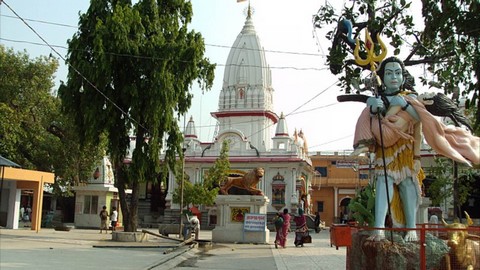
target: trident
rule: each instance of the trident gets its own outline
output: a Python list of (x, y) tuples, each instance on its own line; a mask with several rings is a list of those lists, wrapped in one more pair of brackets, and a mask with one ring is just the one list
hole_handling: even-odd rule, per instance
[[(385, 57), (387, 53), (387, 49), (385, 45), (380, 38), (379, 32), (377, 35), (377, 39), (379, 43), (381, 49), (381, 53), (379, 55), (375, 54), (373, 41), (367, 29), (365, 29), (365, 35), (366, 59), (364, 59), (359, 56), (360, 45), (360, 41), (357, 37), (356, 41), (356, 45), (354, 50), (355, 62), (362, 66), (366, 66), (370, 65), (370, 69), (372, 73), (372, 79), (371, 77), (374, 93), (377, 99), (379, 95), (378, 90), (382, 83), (379, 77), (376, 72), (376, 68), (377, 62), (381, 62)], [(390, 199), (388, 187), (387, 176), (386, 163), (384, 149), (383, 133), (381, 123), (381, 114), (377, 111), (380, 135), (380, 139), (382, 150), (382, 155), (383, 167), (385, 178), (386, 191), (388, 208), (388, 214), (391, 219)], [(391, 242), (393, 242), (393, 232), (391, 231)]]

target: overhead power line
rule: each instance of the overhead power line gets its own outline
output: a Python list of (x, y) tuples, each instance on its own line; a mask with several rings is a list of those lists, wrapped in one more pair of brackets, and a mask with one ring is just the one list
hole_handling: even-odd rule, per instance
[[(326, 57), (326, 55), (324, 54), (315, 53), (301, 52), (284, 51), (278, 50), (268, 50), (262, 49), (264, 50), (250, 48), (236, 47), (225, 45), (212, 44), (206, 43), (205, 46), (221, 48), (227, 49), (229, 50), (237, 48), (240, 48), (244, 50), (257, 51), (263, 51), (269, 53), (289, 54), (294, 55), (307, 56)], [(46, 20), (28, 19), (25, 18), (22, 20), (26, 21), (35, 22), (50, 25), (72, 28), (78, 29), (78, 26), (71, 25), (60, 23), (45, 21)], [(0, 16), (14, 19), (18, 19), (20, 18), (14, 16), (8, 15), (0, 15)]]
[[(64, 27), (78, 28), (77, 26), (67, 25), (68, 24), (55, 23), (41, 20), (25, 19), (18, 15), (5, 1), (0, 0), (0, 3), (4, 3), (5, 5), (16, 17), (2, 14), (0, 16), (18, 19), (22, 21), (35, 35), (41, 39), (44, 43), (8, 39), (0, 37), (0, 40), (12, 42), (23, 43), (41, 46), (47, 46), (61, 59), (66, 62), (68, 66), (72, 68), (80, 77), (99, 93), (109, 102), (113, 105), (125, 116), (149, 132), (148, 129), (141, 124), (124, 111), (114, 102), (99, 89), (75, 67), (66, 61), (65, 57), (60, 54), (55, 48), (68, 50), (68, 47), (59, 45), (53, 45), (48, 42), (32, 27), (26, 22), (28, 21)], [(338, 81), (323, 90), (288, 114), (286, 116), (298, 114), (334, 105), (335, 104), (331, 104), (303, 111), (297, 112), (300, 109), (329, 89), (338, 82)], [(318, 56), (325, 57), (325, 54), (319, 54), (296, 52), (269, 50), (261, 50), (265, 52), (288, 54), (311, 56)], [(328, 68), (297, 67), (282, 66), (278, 67), (268, 67), (271, 69), (284, 69), (307, 70), (325, 70)], [(105, 52), (107, 54), (123, 57), (131, 57), (155, 60), (161, 59), (155, 57), (113, 53)], [(231, 50), (236, 47), (211, 44), (204, 44), (207, 46), (223, 48)], [(248, 136), (246, 137), (250, 137), (272, 126), (272, 124)], [(248, 65), (242, 65), (245, 67), (260, 67), (262, 66)], [(222, 64), (218, 64), (216, 65), (225, 67), (228, 65)], [(255, 49), (248, 49), (251, 50), (262, 51)], [(235, 64), (230, 66), (236, 66)]]
[[(321, 71), (329, 69), (327, 68), (305, 67), (283, 66), (270, 66), (248, 65), (244, 65), (232, 64), (228, 65), (219, 63), (215, 63), (216, 65), (221, 67), (234, 66), (240, 66), (248, 68), (254, 67), (263, 68), (267, 68), (281, 70), (292, 69), (290, 70), (307, 71), (307, 70), (314, 71)], [(11, 42), (28, 44), (40, 46), (53, 47), (61, 49), (68, 50), (68, 47), (60, 45), (45, 44), (43, 43), (35, 42), (20, 40), (9, 39), (0, 37), (0, 40)], [(121, 57), (125, 57), (132, 58), (147, 60), (166, 60), (159, 57), (146, 56), (129, 54), (124, 54), (109, 52), (102, 52), (105, 54)], [(172, 60), (178, 62), (189, 63), (189, 61), (177, 60)]]

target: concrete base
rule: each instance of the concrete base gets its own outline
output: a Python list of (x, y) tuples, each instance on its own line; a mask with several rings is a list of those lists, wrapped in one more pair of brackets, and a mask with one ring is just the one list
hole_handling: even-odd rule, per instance
[(212, 232), (212, 241), (220, 243), (262, 243), (264, 244), (269, 242), (269, 231), (266, 226), (262, 231), (244, 231), (243, 215), (239, 212), (254, 214), (267, 214), (267, 206), (269, 202), (268, 197), (264, 196), (238, 195), (218, 195), (215, 202), (217, 206), (217, 224), (215, 228)]
[(135, 242), (148, 241), (148, 234), (144, 234), (144, 236), (142, 232), (134, 232), (114, 231), (112, 234), (112, 239), (113, 241), (126, 242)]
[(180, 225), (178, 224), (160, 224), (158, 225), (159, 231), (159, 233), (166, 236), (169, 236), (169, 234), (174, 234), (179, 235)]

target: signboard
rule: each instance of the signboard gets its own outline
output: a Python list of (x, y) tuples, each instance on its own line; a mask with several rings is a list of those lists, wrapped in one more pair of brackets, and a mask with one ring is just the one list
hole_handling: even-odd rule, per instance
[(244, 223), (244, 231), (265, 231), (267, 218), (265, 214), (253, 214), (247, 213), (245, 214)]
[(357, 166), (357, 162), (353, 160), (337, 160), (336, 163), (336, 167), (339, 168), (352, 168), (356, 166)]

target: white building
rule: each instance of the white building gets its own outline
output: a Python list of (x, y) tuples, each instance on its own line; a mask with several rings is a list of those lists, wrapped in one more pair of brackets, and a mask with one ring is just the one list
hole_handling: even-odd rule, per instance
[[(230, 140), (229, 159), (232, 171), (242, 171), (247, 172), (257, 167), (263, 167), (266, 173), (258, 186), (271, 201), (267, 211), (271, 213), (276, 212), (286, 207), (294, 211), (305, 204), (309, 204), (309, 184), (313, 176), (313, 171), (309, 157), (306, 141), (302, 131), (296, 132), (290, 137), (285, 117), (274, 112), (274, 92), (271, 73), (260, 39), (255, 30), (250, 10), (249, 11), (244, 26), (234, 42), (226, 63), (222, 88), (220, 93), (217, 111), (210, 114), (217, 119), (217, 127), (214, 140), (210, 142), (202, 142), (198, 139), (194, 121), (192, 116), (186, 127), (185, 136), (186, 154), (185, 165), (185, 171), (191, 182), (201, 182), (205, 173), (214, 163), (219, 156), (223, 141)], [(173, 192), (177, 184), (172, 173), (169, 177), (168, 192), (166, 198), (167, 204), (173, 209), (179, 209), (179, 205), (171, 203)]]

